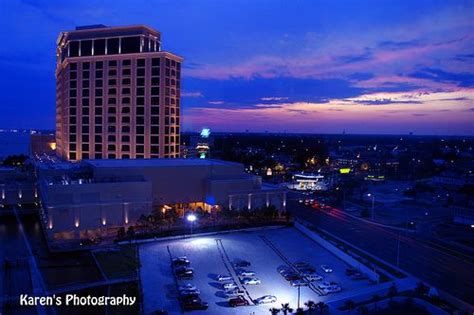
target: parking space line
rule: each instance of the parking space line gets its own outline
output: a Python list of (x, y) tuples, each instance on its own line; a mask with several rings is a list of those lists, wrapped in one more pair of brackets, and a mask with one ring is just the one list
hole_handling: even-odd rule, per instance
[[(300, 271), (294, 266), (291, 262), (274, 244), (264, 235), (260, 235), (260, 237), (268, 247), (270, 247), (283, 261), (286, 264), (294, 271), (299, 275), (301, 275)], [(326, 295), (322, 292), (322, 291), (313, 284), (312, 283), (308, 281), (308, 287), (314, 292), (320, 296)]]

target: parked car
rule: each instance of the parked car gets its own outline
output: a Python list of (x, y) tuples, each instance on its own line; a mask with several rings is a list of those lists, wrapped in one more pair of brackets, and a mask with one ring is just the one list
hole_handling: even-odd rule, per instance
[(193, 294), (180, 294), (178, 297), (178, 298), (182, 303), (187, 302), (197, 302), (201, 301), (199, 294), (195, 293), (191, 293)]
[(225, 283), (223, 284), (223, 288), (228, 291), (232, 290), (238, 287), (234, 282), (228, 282), (230, 283)]
[(354, 274), (360, 272), (357, 269), (353, 268), (346, 268), (345, 273), (348, 276), (350, 276)]
[(185, 311), (198, 310), (207, 310), (208, 308), (208, 303), (201, 301), (192, 301), (188, 302), (184, 302), (183, 301), (182, 306)]
[(181, 267), (177, 269), (176, 268), (175, 273), (178, 279), (193, 279), (193, 277), (194, 273), (192, 268), (185, 267)]
[(183, 256), (181, 257), (175, 258), (172, 260), (172, 264), (174, 267), (181, 266), (188, 266), (190, 265), (190, 261), (185, 257), (187, 256)]
[(330, 266), (326, 265), (321, 265), (321, 268), (324, 272), (329, 273), (333, 272), (333, 270)]
[(266, 295), (256, 299), (255, 302), (258, 304), (262, 304), (273, 303), (277, 301), (277, 298), (274, 296), (270, 295)]
[(340, 286), (336, 285), (332, 285), (328, 287), (323, 290), (327, 293), (334, 293), (339, 292), (343, 289)]
[(237, 289), (239, 288), (235, 288), (235, 289), (228, 291), (225, 292), (225, 297), (228, 298), (232, 298), (245, 295), (245, 292), (242, 290)]
[(311, 282), (314, 281), (320, 281), (324, 278), (320, 275), (315, 273), (312, 273), (308, 274), (303, 274), (303, 275), (307, 280)]
[(324, 281), (318, 284), (318, 288), (323, 289), (325, 289), (332, 286), (336, 285), (338, 284), (334, 282)]
[(251, 263), (247, 261), (243, 260), (240, 260), (238, 261), (233, 265), (237, 268), (243, 268), (251, 266)]
[(249, 301), (247, 301), (244, 297), (240, 296), (239, 297), (233, 298), (229, 300), (229, 305), (233, 307), (242, 306), (244, 306), (249, 305)]
[(294, 280), (290, 282), (291, 286), (297, 287), (298, 286), (308, 286), (308, 284), (305, 280), (301, 279), (296, 279), (298, 280)]
[(255, 276), (255, 272), (246, 270), (242, 270), (238, 271), (239, 278), (240, 277), (250, 277)]
[(298, 280), (301, 279), (301, 276), (300, 276), (296, 274), (289, 274), (291, 275), (286, 275), (285, 278), (285, 280), (290, 281)]
[(178, 289), (179, 291), (188, 290), (197, 290), (197, 287), (190, 283), (186, 283), (186, 284), (179, 286)]
[(231, 276), (227, 275), (217, 275), (216, 278), (219, 281), (229, 281), (234, 279)]
[(256, 285), (261, 283), (261, 280), (257, 278), (253, 277), (242, 278), (242, 283), (248, 285)]

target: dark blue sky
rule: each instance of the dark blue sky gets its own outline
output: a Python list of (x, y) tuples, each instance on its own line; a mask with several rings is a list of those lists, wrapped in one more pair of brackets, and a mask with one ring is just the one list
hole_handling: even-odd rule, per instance
[(99, 24), (111, 25), (146, 24), (162, 31), (163, 48), (184, 57), (182, 96), (184, 130), (197, 130), (204, 126), (223, 131), (284, 131), (324, 133), (331, 132), (376, 133), (457, 134), (474, 134), (474, 1), (255, 1), (56, 1), (1, 1), (0, 6), (1, 39), (0, 52), (0, 128), (54, 128), (55, 81), (54, 77), (55, 41), (60, 31), (74, 29), (76, 25)]

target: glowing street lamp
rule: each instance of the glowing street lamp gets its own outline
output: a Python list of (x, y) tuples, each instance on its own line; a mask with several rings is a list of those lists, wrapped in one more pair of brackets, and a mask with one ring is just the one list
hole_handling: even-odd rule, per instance
[(191, 213), (186, 216), (186, 220), (191, 223), (191, 236), (193, 233), (193, 225), (196, 220), (197, 220), (197, 216), (195, 214)]

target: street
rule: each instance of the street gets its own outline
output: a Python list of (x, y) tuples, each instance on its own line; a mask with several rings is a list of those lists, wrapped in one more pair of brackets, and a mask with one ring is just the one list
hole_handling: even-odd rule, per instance
[[(440, 249), (419, 241), (410, 236), (401, 234), (400, 239), (400, 263), (399, 267), (431, 285), (443, 290), (471, 304), (474, 304), (474, 285), (472, 281), (474, 277), (474, 268), (473, 257), (452, 254)], [(338, 237), (396, 266), (397, 254), (397, 240), (399, 236), (398, 232), (383, 227), (372, 225), (350, 217), (340, 211), (325, 212), (298, 203), (298, 201), (293, 200), (288, 202), (288, 208), (296, 218), (300, 218), (313, 224), (317, 227), (328, 231)]]

